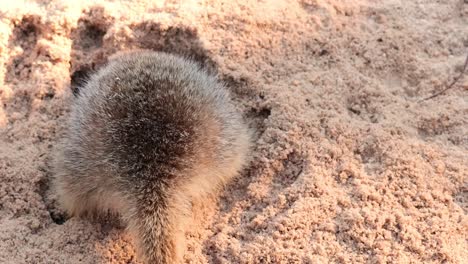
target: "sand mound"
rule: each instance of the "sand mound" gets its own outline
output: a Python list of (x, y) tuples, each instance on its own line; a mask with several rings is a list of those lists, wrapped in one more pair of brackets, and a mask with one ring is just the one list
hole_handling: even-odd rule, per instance
[(49, 199), (50, 157), (69, 107), (73, 91), (87, 73), (105, 63), (109, 55), (121, 50), (146, 48), (190, 56), (221, 77), (233, 92), (237, 104), (257, 132), (254, 160), (248, 169), (218, 199), (195, 203), (193, 225), (187, 234), (188, 248), (185, 256), (187, 263), (386, 263), (468, 263), (467, 231), (468, 179), (468, 78), (462, 79), (454, 89), (432, 100), (419, 101), (444, 87), (460, 71), (468, 46), (468, 4), (461, 0), (439, 1), (348, 1), (326, 0), (291, 1), (150, 1), (134, 4), (105, 1), (89, 4), (77, 4), (71, 1), (41, 1), (25, 4), (20, 1), (3, 1), (0, 17), (0, 263), (136, 263), (131, 238), (115, 223), (65, 218)]

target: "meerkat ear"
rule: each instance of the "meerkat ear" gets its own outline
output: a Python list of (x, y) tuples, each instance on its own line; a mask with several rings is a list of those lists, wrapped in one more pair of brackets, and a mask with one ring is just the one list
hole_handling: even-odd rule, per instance
[(90, 67), (86, 66), (82, 66), (71, 74), (71, 82), (70, 87), (74, 96), (77, 97), (79, 94), (81, 86), (82, 87), (85, 85), (93, 71)]

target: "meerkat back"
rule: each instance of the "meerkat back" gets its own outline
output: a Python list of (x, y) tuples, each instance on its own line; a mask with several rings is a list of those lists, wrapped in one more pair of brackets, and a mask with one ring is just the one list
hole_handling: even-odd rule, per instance
[(88, 80), (73, 103), (69, 121), (62, 140), (57, 149), (54, 161), (54, 187), (60, 204), (71, 216), (94, 215), (111, 210), (119, 213), (128, 225), (129, 231), (134, 235), (137, 251), (144, 263), (179, 263), (182, 259), (184, 248), (184, 222), (190, 215), (190, 204), (192, 200), (214, 192), (239, 172), (246, 163), (250, 144), (250, 134), (240, 115), (231, 103), (228, 92), (214, 77), (207, 74), (194, 63), (169, 54), (146, 51), (138, 51), (117, 56)]

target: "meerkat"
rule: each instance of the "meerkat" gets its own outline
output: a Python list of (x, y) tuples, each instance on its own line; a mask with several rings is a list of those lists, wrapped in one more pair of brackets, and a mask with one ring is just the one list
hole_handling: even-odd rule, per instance
[(70, 118), (61, 141), (57, 147), (53, 165), (54, 171), (53, 187), (59, 204), (70, 216), (96, 215), (110, 211), (119, 212), (134, 238), (137, 254), (144, 263), (180, 263), (183, 259), (185, 235), (184, 227), (191, 214), (191, 202), (208, 194), (213, 194), (240, 172), (248, 160), (251, 143), (251, 133), (233, 104), (226, 88), (215, 77), (207, 73), (195, 63), (180, 57), (164, 53), (148, 51), (134, 51), (114, 56), (105, 66), (93, 74), (81, 88), (71, 107)]

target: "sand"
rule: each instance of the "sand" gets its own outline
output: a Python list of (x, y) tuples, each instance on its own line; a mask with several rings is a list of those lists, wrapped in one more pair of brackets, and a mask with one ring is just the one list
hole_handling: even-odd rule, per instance
[(3, 0), (0, 7), (0, 263), (137, 263), (132, 240), (119, 223), (111, 219), (92, 221), (64, 216), (49, 197), (50, 159), (73, 99), (72, 91), (88, 71), (96, 69), (117, 51), (144, 48), (187, 55), (218, 75), (232, 91), (236, 104), (257, 132), (252, 164), (216, 198), (195, 202), (193, 220), (186, 235), (188, 242), (185, 260), (190, 263), (468, 263), (468, 77), (462, 78), (453, 89), (431, 100), (420, 101), (445, 87), (460, 71), (468, 51), (468, 2), (463, 0), (373, 1), (356, 0), (260, 1), (140, 1), (136, 3), (112, 1), (45, 1), (29, 2)]

